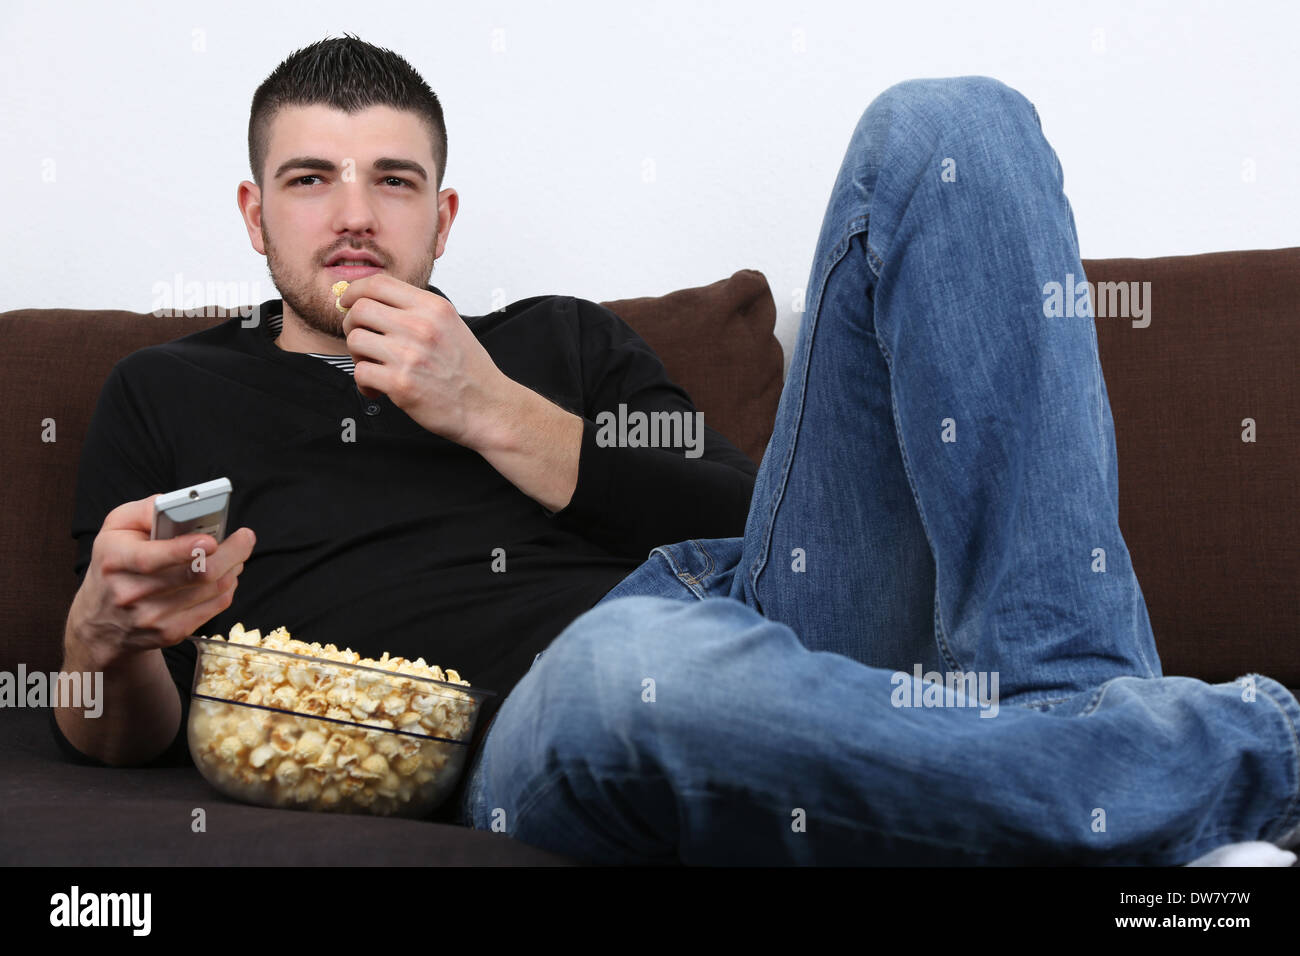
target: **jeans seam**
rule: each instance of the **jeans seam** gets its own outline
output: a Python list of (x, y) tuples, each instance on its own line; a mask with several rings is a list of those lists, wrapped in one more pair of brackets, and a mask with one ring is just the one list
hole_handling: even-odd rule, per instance
[(702, 600), (704, 596), (696, 586), (694, 577), (687, 571), (680, 567), (663, 545), (652, 550), (652, 554), (658, 553), (666, 560), (672, 573), (685, 588), (695, 597)]
[(689, 585), (698, 584), (702, 590), (705, 582), (714, 573), (714, 560), (712, 554), (700, 544), (699, 540), (691, 539), (689, 543), (695, 547), (697, 551), (704, 555), (707, 565), (701, 574), (697, 576), (684, 571), (679, 573), (678, 577)]
[(879, 279), (881, 271), (883, 271), (884, 265), (883, 259), (879, 256), (871, 245), (869, 239), (864, 238), (863, 244), (867, 254), (867, 259), (868, 265), (876, 279)]
[[(797, 371), (800, 376), (798, 398), (789, 444), (781, 465), (781, 471), (770, 500), (766, 505), (765, 524), (762, 545), (748, 573), (749, 581), (757, 611), (762, 612), (761, 603), (758, 598), (757, 582), (768, 561), (776, 515), (786, 490), (799, 439), (807, 395), (807, 385), (825, 288), (831, 274), (849, 250), (853, 236), (866, 231), (870, 215), (864, 214), (848, 221), (845, 234), (832, 250), (829, 265), (823, 270), (821, 284), (818, 289), (814, 308), (807, 314), (811, 325), (808, 331), (808, 344), (801, 369), (790, 369), (791, 376)], [(860, 223), (862, 228), (854, 229)]]
[(1044, 705), (1051, 706), (1071, 700), (1074, 695), (1066, 695), (1068, 696), (1041, 699), (1032, 702), (1032, 706)]
[(1116, 677), (1105, 682), (1095, 691), (1092, 699), (1084, 709), (1078, 716), (1083, 717), (1091, 716), (1099, 706), (1109, 687), (1116, 680), (1121, 679), (1121, 677)]

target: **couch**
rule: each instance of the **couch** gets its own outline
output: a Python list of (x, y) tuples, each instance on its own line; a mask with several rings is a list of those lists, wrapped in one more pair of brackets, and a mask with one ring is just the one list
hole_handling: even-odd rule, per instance
[[(1300, 482), (1300, 419), (1299, 248), (1144, 259), (1084, 260), (1089, 281), (1150, 283), (1150, 324), (1103, 316), (1094, 319), (1115, 423), (1120, 475), (1120, 520), (1147, 602), (1165, 673), (1219, 682), (1257, 670), (1300, 689)], [(3, 707), (0, 711), (0, 860), (12, 864), (486, 864), (563, 865), (575, 862), (497, 834), (436, 823), (296, 812), (246, 806), (217, 795), (193, 769), (83, 767), (64, 760), (52, 739), (45, 711)], [(4, 339), (0, 446), (5, 450), (6, 507), (0, 517), (0, 670), (57, 670), (64, 622), (76, 585), (70, 523), (81, 442), (101, 384), (113, 363), (131, 351), (227, 320), (222, 309), (195, 316), (98, 310), (24, 308), (0, 313)], [(770, 434), (783, 379), (782, 349), (774, 334), (776, 306), (764, 275), (742, 270), (709, 286), (605, 303), (644, 337), (715, 428), (758, 462)], [(191, 811), (200, 806), (207, 812), (207, 833), (191, 830)], [(1242, 441), (1246, 418), (1254, 421), (1254, 442)], [(44, 441), (49, 418), (56, 424), (56, 441)]]

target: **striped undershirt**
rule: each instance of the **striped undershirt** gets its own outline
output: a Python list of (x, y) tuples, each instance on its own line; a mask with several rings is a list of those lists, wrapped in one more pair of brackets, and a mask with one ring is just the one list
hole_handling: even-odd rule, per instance
[[(355, 372), (355, 363), (353, 357), (349, 354), (335, 355), (316, 353), (303, 353), (322, 360), (354, 376)], [(268, 338), (274, 343), (275, 339), (280, 335), (283, 323), (282, 313), (277, 312), (268, 316), (264, 325)]]

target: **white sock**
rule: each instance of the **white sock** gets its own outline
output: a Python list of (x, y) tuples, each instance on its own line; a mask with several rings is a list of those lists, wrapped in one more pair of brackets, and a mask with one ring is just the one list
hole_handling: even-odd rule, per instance
[(1230, 844), (1218, 848), (1186, 865), (1203, 867), (1216, 866), (1242, 867), (1247, 866), (1264, 866), (1287, 867), (1294, 865), (1298, 859), (1295, 853), (1265, 841), (1250, 841)]

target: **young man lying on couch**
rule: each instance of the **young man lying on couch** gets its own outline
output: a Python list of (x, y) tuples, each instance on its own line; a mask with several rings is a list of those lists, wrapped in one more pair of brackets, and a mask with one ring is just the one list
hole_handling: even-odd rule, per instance
[[(466, 774), (443, 816), (593, 862), (780, 863), (1185, 863), (1233, 841), (1296, 841), (1300, 703), (1262, 674), (1228, 685), (1165, 677), (1118, 521), (1114, 435), (1091, 316), (1048, 318), (1043, 287), (1083, 273), (1060, 165), (1026, 97), (988, 77), (914, 80), (886, 89), (861, 115), (830, 196), (776, 426), (759, 470), (711, 428), (696, 451), (607, 439), (596, 422), (628, 411), (695, 413), (646, 344), (607, 310), (578, 298), (537, 296), (468, 323), (428, 280), (459, 206), (455, 189), (442, 189), (447, 138), (437, 97), (401, 57), (347, 37), (295, 52), (257, 89), (249, 122), (252, 181), (238, 189), (243, 220), (282, 297), (212, 329), (132, 354), (109, 375), (84, 448), (74, 528), (82, 583), (68, 615), (64, 669), (106, 672), (104, 716), (94, 721), (61, 707), (55, 728), (70, 753), (116, 765), (188, 761), (184, 727), (195, 651), (186, 636), (285, 625), (299, 638), (446, 664), (505, 699), (482, 717)], [(233, 481), (232, 535), (148, 541), (153, 495), (222, 475)], [(189, 571), (194, 546), (208, 554), (204, 573)]]

